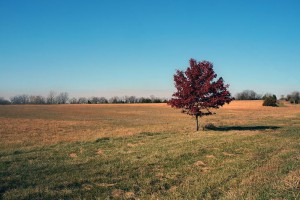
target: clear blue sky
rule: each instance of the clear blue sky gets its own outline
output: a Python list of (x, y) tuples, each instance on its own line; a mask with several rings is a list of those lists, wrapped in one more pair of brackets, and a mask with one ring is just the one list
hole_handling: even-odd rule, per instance
[(36, 94), (47, 95), (50, 90), (54, 90), (58, 92), (67, 91), (72, 96), (101, 96), (126, 95), (147, 96), (152, 95), (170, 97), (174, 90), (173, 75), (176, 69), (185, 69), (188, 65), (188, 59), (193, 58), (200, 60), (208, 60), (214, 63), (214, 69), (218, 75), (223, 77), (226, 83), (230, 84), (230, 90), (234, 94), (245, 89), (251, 89), (259, 93), (271, 92), (279, 95), (289, 93), (300, 88), (300, 1), (282, 0), (233, 1), (229, 0), (204, 1), (164, 0), (96, 0), (92, 1), (60, 0), (0, 0), (0, 96), (8, 98), (13, 95), (20, 94)]

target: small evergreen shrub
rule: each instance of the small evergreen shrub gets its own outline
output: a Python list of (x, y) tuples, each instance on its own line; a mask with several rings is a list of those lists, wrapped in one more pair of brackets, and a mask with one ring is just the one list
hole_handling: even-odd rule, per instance
[(263, 106), (270, 106), (277, 107), (278, 105), (277, 106), (277, 102), (276, 98), (273, 97), (275, 96), (269, 96), (265, 98), (263, 104)]

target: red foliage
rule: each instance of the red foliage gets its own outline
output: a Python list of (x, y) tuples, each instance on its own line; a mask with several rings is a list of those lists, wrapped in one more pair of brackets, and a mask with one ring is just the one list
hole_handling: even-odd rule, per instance
[(207, 61), (198, 62), (194, 59), (190, 59), (190, 65), (185, 72), (178, 70), (174, 76), (174, 80), (177, 91), (172, 95), (174, 97), (169, 101), (169, 105), (176, 108), (181, 108), (185, 112), (190, 115), (195, 115), (198, 119), (198, 116), (210, 115), (213, 114), (208, 108), (218, 108), (226, 103), (230, 103), (233, 99), (230, 93), (227, 89), (230, 85), (225, 85), (222, 76), (216, 80), (217, 76), (213, 69), (213, 64)]

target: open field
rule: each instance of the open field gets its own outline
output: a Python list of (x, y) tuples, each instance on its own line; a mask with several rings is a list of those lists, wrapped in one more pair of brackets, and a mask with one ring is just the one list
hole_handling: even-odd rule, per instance
[(195, 120), (164, 104), (100, 105), (38, 105), (0, 106), (0, 199), (96, 199), (228, 199), (300, 199), (300, 105), (286, 104), (280, 107), (262, 107), (262, 101), (235, 101), (216, 111), (217, 115), (201, 118), (200, 124), (212, 123), (218, 127), (213, 130), (195, 132)]

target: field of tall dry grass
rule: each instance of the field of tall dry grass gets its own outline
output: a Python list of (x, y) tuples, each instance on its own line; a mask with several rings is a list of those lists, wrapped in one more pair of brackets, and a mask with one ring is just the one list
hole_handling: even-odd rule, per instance
[[(26, 105), (0, 106), (0, 133), (1, 145), (7, 146), (21, 145), (19, 146), (34, 145), (54, 144), (58, 142), (77, 141), (91, 140), (102, 137), (113, 137), (131, 135), (143, 132), (193, 132), (195, 129), (195, 120), (190, 116), (180, 113), (180, 110), (175, 110), (164, 104), (116, 104), (104, 105), (99, 104), (97, 105)], [(199, 123), (202, 125), (212, 123), (217, 126), (256, 126), (261, 125), (292, 126), (296, 124), (300, 124), (299, 118), (295, 119), (295, 115), (300, 114), (300, 107), (296, 105), (285, 104), (285, 107), (262, 107), (262, 101), (235, 101), (215, 111), (217, 115), (202, 118)]]
[(58, 105), (18, 105), (0, 106), (0, 198), (7, 199), (47, 199), (60, 198), (72, 199), (93, 198), (150, 199), (266, 199), (299, 199), (300, 183), (300, 106), (283, 102), (280, 107), (262, 107), (262, 101), (235, 101), (215, 111), (216, 115), (200, 118), (201, 126), (210, 123), (214, 125), (213, 129), (195, 132), (195, 119), (163, 104)]

